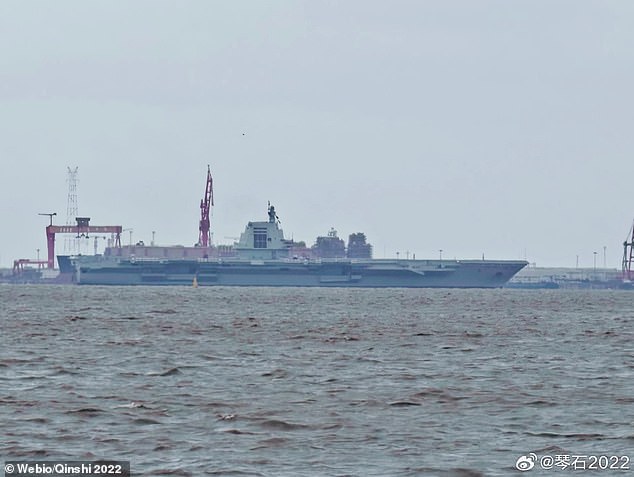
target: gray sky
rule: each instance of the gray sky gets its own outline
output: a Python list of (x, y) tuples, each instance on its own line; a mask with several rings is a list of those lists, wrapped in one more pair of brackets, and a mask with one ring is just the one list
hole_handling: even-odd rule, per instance
[(66, 222), (67, 166), (79, 166), (78, 202), (80, 215), (91, 216), (93, 225), (121, 225), (134, 228), (133, 239), (149, 242), (154, 229), (158, 244), (193, 244), (198, 238), (199, 202), (203, 195), (207, 163), (213, 168), (215, 201), (212, 220), (214, 242), (231, 242), (250, 220), (265, 220), (268, 199), (275, 205), (286, 235), (311, 244), (333, 226), (346, 241), (349, 233), (364, 231), (379, 258), (409, 251), (419, 258), (443, 256), (449, 258), (527, 258), (539, 265), (566, 266), (593, 266), (593, 251), (599, 251), (597, 266), (603, 266), (603, 246), (607, 247), (607, 266), (620, 267), (622, 244), (634, 216), (631, 194), (634, 175), (634, 2), (611, 0), (301, 1), (38, 1), (5, 0), (0, 5), (0, 132), (2, 231), (0, 235), (0, 266), (10, 266), (14, 258), (45, 256), (45, 219), (38, 212), (58, 212), (56, 223)]

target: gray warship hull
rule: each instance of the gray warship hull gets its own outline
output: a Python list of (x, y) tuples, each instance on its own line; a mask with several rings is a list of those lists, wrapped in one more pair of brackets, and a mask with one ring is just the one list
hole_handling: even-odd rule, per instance
[(496, 260), (400, 260), (378, 259), (356, 260), (343, 259), (333, 260), (204, 260), (166, 260), (120, 259), (112, 257), (97, 256), (93, 257), (77, 257), (73, 260), (75, 269), (75, 281), (80, 285), (156, 285), (251, 286), (338, 287), (354, 287), (377, 288), (396, 287), (419, 288), (496, 288), (504, 286), (517, 272), (527, 265), (526, 261)]

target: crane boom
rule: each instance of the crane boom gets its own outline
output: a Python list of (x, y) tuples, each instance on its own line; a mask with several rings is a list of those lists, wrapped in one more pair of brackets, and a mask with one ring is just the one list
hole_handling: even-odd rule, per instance
[(208, 247), (210, 244), (210, 208), (214, 205), (213, 200), (213, 182), (209, 164), (208, 167), (206, 185), (204, 198), (201, 201), (200, 206), (201, 216), (199, 224), (199, 236), (198, 245), (202, 247)]

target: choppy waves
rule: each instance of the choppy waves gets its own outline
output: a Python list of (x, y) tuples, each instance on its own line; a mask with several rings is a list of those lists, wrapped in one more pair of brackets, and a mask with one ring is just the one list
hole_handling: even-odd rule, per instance
[(634, 455), (634, 379), (634, 313), (631, 293), (596, 291), (278, 289), (254, 288), (122, 288), (25, 286), (0, 288), (2, 331), (0, 338), (0, 453), (7, 458), (131, 460), (134, 475), (421, 475), (456, 476), (509, 475), (518, 457), (526, 453)]

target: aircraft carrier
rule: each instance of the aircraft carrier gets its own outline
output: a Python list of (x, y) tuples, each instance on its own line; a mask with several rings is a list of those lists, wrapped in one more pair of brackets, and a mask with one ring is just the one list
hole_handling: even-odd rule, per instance
[[(222, 249), (208, 245), (195, 247), (147, 247), (141, 243), (127, 249), (119, 247), (106, 248), (104, 255), (72, 257), (71, 261), (74, 271), (74, 281), (80, 285), (156, 285), (333, 287), (488, 288), (502, 287), (520, 270), (527, 265), (526, 261), (501, 260), (371, 259), (371, 245), (365, 243), (364, 234), (353, 234), (346, 250), (342, 240), (332, 231), (325, 237), (318, 238), (316, 246), (310, 249), (285, 238), (274, 207), (268, 204), (268, 220), (248, 223), (238, 242), (233, 247)], [(175, 253), (180, 253), (181, 257), (173, 258)]]

